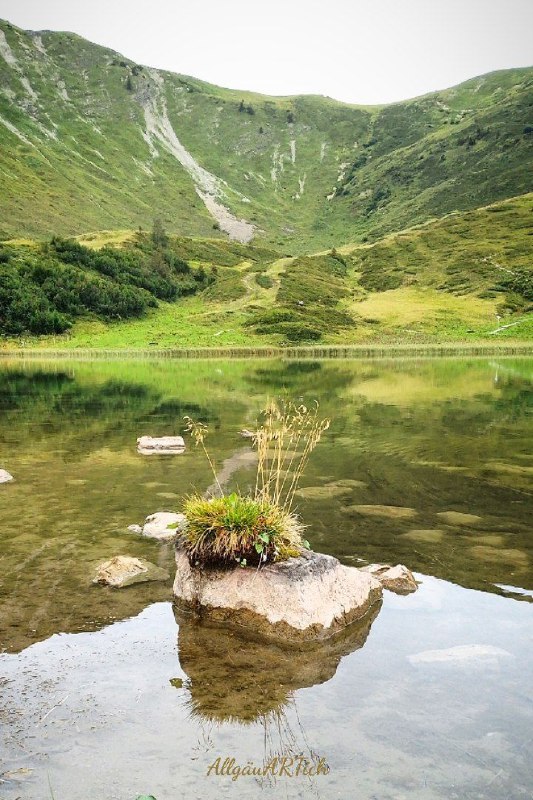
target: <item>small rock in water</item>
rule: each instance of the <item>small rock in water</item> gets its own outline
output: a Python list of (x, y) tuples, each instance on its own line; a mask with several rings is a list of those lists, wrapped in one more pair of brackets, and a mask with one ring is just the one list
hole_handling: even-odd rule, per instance
[(344, 514), (359, 514), (365, 516), (380, 516), (394, 519), (411, 518), (417, 515), (416, 509), (406, 507), (371, 504), (364, 504), (362, 505), (351, 505), (341, 509)]
[(247, 429), (241, 429), (240, 432), (240, 436), (244, 438), (248, 438), (251, 439), (255, 437), (256, 433)]
[(133, 584), (151, 581), (162, 581), (166, 580), (170, 577), (167, 571), (145, 560), (127, 556), (116, 556), (109, 560), (99, 565), (93, 583), (98, 584), (111, 586), (115, 588), (122, 588)]
[(141, 454), (145, 455), (158, 454), (180, 454), (184, 452), (185, 448), (185, 443), (183, 437), (179, 436), (166, 436), (160, 437), (142, 436), (137, 439), (137, 451)]
[(177, 536), (186, 526), (186, 518), (184, 514), (171, 512), (156, 512), (146, 518), (144, 525), (141, 532), (144, 536), (162, 541), (171, 541), (175, 540)]
[(438, 512), (437, 515), (447, 523), (451, 525), (464, 525), (466, 526), (479, 523), (482, 518), (477, 515), (453, 511), (446, 511), (444, 512)]
[(393, 566), (381, 564), (372, 564), (361, 568), (361, 572), (367, 572), (374, 576), (382, 585), (384, 588), (397, 594), (408, 594), (417, 590), (418, 586), (417, 582), (409, 569), (403, 565), (399, 565)]
[(143, 527), (135, 524), (133, 524), (127, 527), (128, 530), (134, 533), (141, 534), (143, 533)]
[(14, 480), (13, 476), (10, 473), (3, 469), (0, 469), (0, 483), (5, 483)]

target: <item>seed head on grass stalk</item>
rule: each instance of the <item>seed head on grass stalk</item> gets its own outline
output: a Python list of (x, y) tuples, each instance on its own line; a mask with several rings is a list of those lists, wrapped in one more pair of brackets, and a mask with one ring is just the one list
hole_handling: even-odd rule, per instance
[(208, 428), (205, 424), (194, 420), (188, 415), (183, 418), (187, 424), (186, 425), (185, 431), (190, 433), (197, 447), (199, 444), (202, 448), (209, 464), (214, 477), (215, 482), (221, 495), (224, 494), (219, 482), (215, 468), (210, 456), (206, 448), (204, 440), (208, 432)]
[(254, 440), (258, 455), (258, 464), (256, 477), (255, 496), (281, 506), (287, 511), (291, 511), (294, 501), (295, 494), (311, 453), (315, 449), (323, 434), (329, 428), (330, 420), (326, 418), (320, 419), (318, 415), (319, 405), (317, 401), (310, 408), (302, 404), (298, 405), (290, 401), (270, 401), (262, 414), (262, 422), (257, 429)]

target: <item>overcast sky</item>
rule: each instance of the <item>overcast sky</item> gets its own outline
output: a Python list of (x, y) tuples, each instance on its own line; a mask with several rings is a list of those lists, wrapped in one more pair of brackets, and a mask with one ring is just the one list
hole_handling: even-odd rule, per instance
[(351, 103), (379, 103), (396, 101), (446, 87), (491, 70), (533, 65), (533, 0), (186, 0), (13, 0), (0, 0), (0, 16), (25, 29), (69, 30), (115, 50), (140, 63), (190, 75), (224, 86), (273, 94), (313, 93), (327, 95)]

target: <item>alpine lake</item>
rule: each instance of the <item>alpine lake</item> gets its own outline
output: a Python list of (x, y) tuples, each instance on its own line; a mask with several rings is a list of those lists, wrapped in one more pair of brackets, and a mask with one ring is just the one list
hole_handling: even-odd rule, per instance
[[(365, 360), (35, 360), (4, 358), (0, 362), (0, 463), (15, 479), (0, 486), (0, 800), (131, 800), (149, 794), (158, 800), (310, 797), (347, 800), (523, 800), (533, 796), (533, 557), (532, 508), (533, 462), (533, 359), (520, 357)], [(321, 646), (284, 648), (222, 627), (200, 625), (175, 613), (172, 606), (173, 548), (127, 530), (155, 511), (179, 511), (185, 494), (205, 491), (214, 480), (204, 455), (187, 437), (184, 454), (142, 456), (135, 449), (140, 435), (183, 434), (186, 414), (208, 425), (207, 446), (227, 489), (247, 490), (255, 481), (254, 452), (239, 430), (252, 429), (265, 402), (279, 396), (311, 405), (315, 400), (332, 423), (312, 455), (301, 484), (298, 506), (311, 547), (354, 567), (376, 562), (406, 565), (421, 583), (417, 592), (406, 597), (384, 592), (383, 603), (364, 620)], [(144, 558), (169, 571), (170, 579), (116, 590), (91, 584), (97, 564), (119, 554)], [(328, 774), (224, 775), (212, 764), (265, 765), (274, 757), (296, 758), (301, 754), (327, 762)]]

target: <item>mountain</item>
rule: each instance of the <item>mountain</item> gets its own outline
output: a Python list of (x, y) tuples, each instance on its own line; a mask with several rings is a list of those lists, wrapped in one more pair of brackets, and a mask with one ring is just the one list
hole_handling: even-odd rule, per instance
[(357, 107), (322, 97), (272, 97), (220, 88), (192, 78), (146, 67), (70, 33), (26, 32), (0, 21), (0, 234), (1, 238), (67, 236), (105, 229), (147, 228), (158, 217), (169, 231), (183, 236), (232, 237), (243, 242), (253, 240), (292, 254), (364, 240), (372, 242), (384, 234), (453, 212), (472, 209), (533, 191), (533, 68), (491, 73), (447, 90), (389, 106)]

